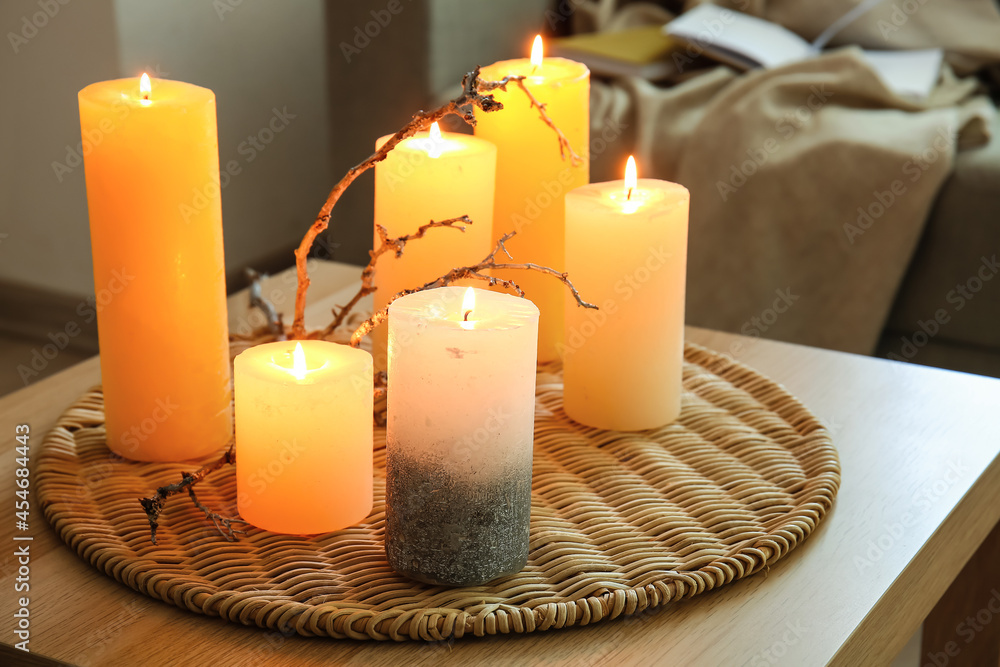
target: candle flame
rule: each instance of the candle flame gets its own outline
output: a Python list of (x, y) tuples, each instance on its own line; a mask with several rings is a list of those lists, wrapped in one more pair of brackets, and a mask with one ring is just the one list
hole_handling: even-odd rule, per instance
[(627, 199), (631, 199), (632, 192), (637, 186), (637, 170), (635, 161), (633, 156), (630, 155), (626, 165), (624, 179), (624, 187), (627, 194)]
[(144, 72), (141, 76), (139, 86), (141, 97), (143, 101), (149, 101), (151, 92), (151, 82), (148, 74)]
[(304, 352), (300, 342), (297, 342), (293, 354), (293, 366), (291, 370), (292, 374), (299, 380), (304, 380), (307, 370), (306, 362)]
[(468, 320), (469, 316), (475, 307), (475, 293), (473, 287), (468, 287), (464, 295), (462, 306), (463, 316), (463, 320)]
[(543, 45), (541, 35), (536, 35), (532, 46), (530, 60), (532, 66), (536, 68), (542, 65), (543, 57)]
[(475, 321), (469, 321), (469, 318), (475, 308), (475, 293), (473, 287), (468, 287), (464, 295), (461, 311), (463, 315), (460, 325), (465, 329), (470, 330), (474, 327)]
[(426, 142), (426, 149), (428, 156), (435, 159), (440, 157), (441, 155), (444, 142), (438, 122), (436, 121), (431, 124)]

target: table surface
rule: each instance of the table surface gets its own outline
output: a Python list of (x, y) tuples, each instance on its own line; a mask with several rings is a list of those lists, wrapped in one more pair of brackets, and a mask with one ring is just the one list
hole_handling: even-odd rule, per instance
[[(705, 595), (652, 612), (586, 627), (517, 636), (509, 635), (428, 644), (344, 641), (290, 637), (187, 612), (144, 596), (98, 572), (61, 542), (33, 503), (30, 521), (30, 593), (15, 593), (14, 534), (15, 424), (30, 424), (33, 457), (60, 412), (100, 377), (97, 357), (0, 399), (0, 428), (9, 453), (0, 459), (0, 488), (11, 513), (0, 525), (0, 542), (6, 543), (0, 562), (0, 642), (16, 643), (11, 619), (19, 596), (30, 596), (30, 651), (77, 665), (299, 665), (331, 662), (370, 665), (480, 663), (497, 664), (860, 665), (887, 664), (905, 643), (1000, 516), (1000, 380), (769, 341), (689, 328), (687, 339), (728, 354), (783, 384), (829, 426), (841, 457), (843, 482), (833, 511), (803, 545), (768, 570)], [(308, 321), (317, 328), (328, 322), (332, 305), (345, 302), (359, 275), (359, 268), (318, 261), (313, 267)], [(289, 272), (267, 279), (264, 293), (290, 314), (295, 276)], [(245, 294), (230, 298), (230, 327), (235, 332), (258, 318), (247, 311)]]

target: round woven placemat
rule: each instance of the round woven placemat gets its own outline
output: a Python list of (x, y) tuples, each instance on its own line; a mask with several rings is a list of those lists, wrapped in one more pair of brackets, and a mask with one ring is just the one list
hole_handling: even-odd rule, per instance
[[(528, 632), (588, 624), (635, 613), (703, 593), (749, 575), (783, 557), (810, 534), (831, 507), (840, 483), (838, 458), (827, 431), (812, 414), (780, 386), (748, 368), (690, 343), (685, 351), (683, 412), (677, 424), (639, 433), (608, 432), (581, 426), (563, 414), (561, 375), (543, 371), (538, 376), (530, 558), (524, 571), (476, 588), (435, 587), (406, 579), (389, 569), (383, 551), (385, 429), (375, 432), (375, 507), (360, 526), (310, 539), (254, 530), (228, 543), (184, 495), (171, 498), (160, 520), (159, 545), (151, 544), (148, 522), (136, 499), (178, 479), (184, 465), (128, 462), (110, 453), (104, 442), (102, 393), (93, 388), (69, 408), (44, 440), (34, 482), (46, 517), (67, 544), (101, 571), (140, 592), (183, 608), (236, 622), (311, 636), (388, 640), (438, 640), (466, 635)], [(198, 500), (224, 514), (235, 515), (235, 470), (227, 466), (198, 485)]]

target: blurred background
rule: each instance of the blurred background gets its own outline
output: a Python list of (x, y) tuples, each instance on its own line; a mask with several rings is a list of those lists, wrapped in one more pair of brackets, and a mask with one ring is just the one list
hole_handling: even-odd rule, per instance
[[(830, 44), (886, 49), (937, 46), (946, 50), (940, 84), (926, 100), (902, 99), (885, 88), (852, 48), (777, 70), (742, 72), (710, 59), (706, 42), (638, 54), (671, 65), (654, 73), (635, 64), (633, 40), (618, 40), (626, 70), (592, 65), (592, 181), (618, 178), (625, 156), (636, 153), (643, 176), (676, 180), (693, 191), (688, 288), (688, 324), (1000, 376), (1000, 287), (993, 258), (1000, 249), (1000, 156), (995, 109), (1000, 17), (992, 0), (964, 0), (943, 14), (930, 5), (896, 16), (889, 1), (846, 27)], [(292, 253), (336, 179), (370, 153), (377, 137), (394, 131), (414, 113), (452, 95), (463, 74), (477, 64), (526, 55), (534, 33), (560, 37), (660, 26), (694, 2), (635, 3), (583, 0), (514, 0), (474, 3), (451, 0), (399, 0), (390, 16), (387, 1), (259, 0), (5, 0), (0, 9), (5, 44), (0, 49), (0, 394), (15, 390), (97, 352), (96, 325), (86, 314), (94, 293), (76, 92), (92, 82), (147, 73), (209, 87), (217, 95), (220, 161), (240, 164), (222, 190), (228, 289), (242, 289), (244, 267), (273, 273), (294, 264)], [(330, 231), (316, 246), (317, 257), (364, 264), (371, 242), (373, 180), (368, 173), (351, 187), (335, 209)], [(768, 18), (809, 39), (855, 5), (846, 1), (804, 11), (791, 1), (743, 2), (727, 5)], [(904, 179), (906, 192), (874, 216), (896, 179)], [(50, 340), (64, 348), (56, 358), (30, 363)], [(78, 322), (82, 332), (65, 340), (59, 334), (68, 322)], [(919, 169), (919, 182), (908, 181), (907, 163)], [(261, 134), (277, 116), (281, 131)]]

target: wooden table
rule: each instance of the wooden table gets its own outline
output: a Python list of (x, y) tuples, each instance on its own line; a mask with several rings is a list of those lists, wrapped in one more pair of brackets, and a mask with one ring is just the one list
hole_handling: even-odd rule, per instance
[[(799, 549), (767, 571), (706, 595), (653, 612), (583, 628), (435, 644), (356, 642), (283, 636), (190, 613), (139, 594), (98, 572), (62, 543), (33, 505), (30, 520), (30, 651), (77, 665), (294, 665), (333, 662), (363, 665), (437, 664), (678, 665), (884, 665), (899, 651), (1000, 517), (1000, 380), (690, 328), (689, 340), (732, 355), (782, 383), (829, 425), (841, 456), (843, 483), (833, 512)], [(0, 427), (8, 453), (0, 459), (0, 486), (8, 514), (0, 525), (0, 542), (6, 544), (0, 557), (0, 642), (14, 644), (12, 617), (20, 593), (15, 593), (14, 517), (15, 424), (29, 423), (35, 456), (43, 437), (61, 411), (100, 376), (96, 357), (0, 400)], [(357, 281), (358, 268), (321, 262), (313, 270), (310, 317), (314, 327), (327, 323), (331, 304), (346, 301), (343, 288)], [(269, 280), (264, 291), (290, 313), (294, 276), (285, 273)], [(231, 329), (247, 322), (245, 297), (231, 299)]]

